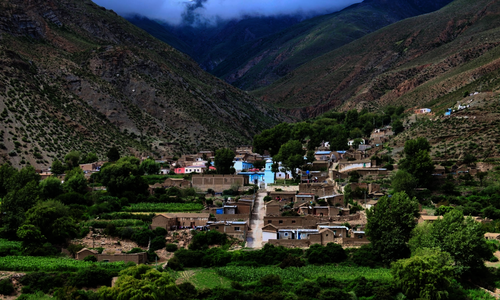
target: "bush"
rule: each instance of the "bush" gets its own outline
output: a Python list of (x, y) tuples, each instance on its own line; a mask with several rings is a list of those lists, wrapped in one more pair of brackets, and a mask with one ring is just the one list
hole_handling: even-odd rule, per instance
[(5, 295), (9, 295), (13, 293), (14, 291), (14, 287), (10, 280), (11, 279), (4, 279), (0, 281), (0, 294)]
[(496, 256), (492, 256), (489, 261), (492, 262), (498, 262), (499, 260)]
[(170, 243), (166, 245), (166, 251), (170, 252), (174, 252), (178, 250), (178, 248), (177, 244)]
[(154, 234), (157, 236), (163, 236), (163, 237), (167, 235), (168, 231), (164, 228), (160, 227), (158, 227), (154, 230)]
[(143, 230), (139, 230), (133, 233), (131, 239), (136, 242), (139, 246), (147, 246), (150, 240), (151, 239), (155, 237), (155, 235), (152, 230), (146, 229), (141, 229)]
[(166, 244), (165, 239), (163, 236), (157, 236), (151, 240), (150, 248), (153, 252), (154, 251), (165, 248)]
[(92, 255), (90, 255), (86, 257), (82, 260), (89, 262), (97, 262), (97, 260), (96, 256)]
[(174, 257), (169, 260), (167, 266), (168, 267), (173, 270), (175, 271), (179, 271), (183, 270), (183, 266), (180, 261), (175, 255)]
[(279, 266), (282, 269), (290, 267), (301, 267), (305, 266), (305, 264), (303, 260), (299, 257), (293, 256), (289, 253)]
[(347, 258), (345, 251), (340, 245), (333, 243), (329, 243), (324, 247), (318, 244), (313, 245), (306, 251), (306, 255), (308, 262), (313, 264), (336, 263), (341, 262)]

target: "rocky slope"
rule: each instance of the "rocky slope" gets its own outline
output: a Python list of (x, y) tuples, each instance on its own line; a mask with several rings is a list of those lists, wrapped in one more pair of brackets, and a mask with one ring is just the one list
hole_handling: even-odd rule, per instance
[(324, 54), (336, 49), (383, 27), (404, 19), (434, 11), (453, 1), (451, 0), (366, 0), (361, 3), (353, 5), (339, 12), (314, 18), (302, 22), (273, 35), (246, 44), (239, 49), (235, 51), (215, 68), (212, 73), (238, 87), (248, 90), (252, 90), (266, 86), (291, 73), (300, 66)]
[(374, 107), (390, 104), (402, 104), (408, 107), (431, 107), (439, 113), (454, 104), (470, 91), (496, 91), (500, 86), (498, 78), (500, 63), (500, 6), (497, 1), (487, 0), (469, 1), (457, 0), (444, 8), (436, 12), (405, 20), (389, 26), (315, 59), (295, 70), (274, 84), (254, 94), (299, 117), (308, 117), (317, 115), (330, 109), (340, 107), (346, 109), (368, 105)]
[(0, 154), (3, 161), (9, 161), (16, 165), (30, 163), (40, 168), (48, 165), (55, 157), (60, 158), (69, 151), (96, 152), (102, 156), (111, 146), (116, 145), (124, 152), (164, 155), (249, 142), (253, 134), (277, 122), (279, 116), (245, 93), (204, 72), (188, 57), (132, 25), (122, 18), (88, 0), (79, 1), (75, 0), (0, 0)]

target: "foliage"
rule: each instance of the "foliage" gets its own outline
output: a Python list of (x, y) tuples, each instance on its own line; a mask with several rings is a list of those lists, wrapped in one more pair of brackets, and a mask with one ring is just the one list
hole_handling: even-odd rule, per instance
[(392, 264), (392, 271), (396, 282), (401, 288), (408, 298), (441, 299), (447, 299), (449, 294), (448, 290), (454, 277), (454, 272), (453, 261), (448, 253), (442, 251), (438, 248), (433, 249), (427, 248), (417, 250), (411, 258), (400, 260)]
[(128, 191), (138, 194), (147, 194), (148, 185), (142, 177), (144, 171), (139, 167), (140, 160), (134, 157), (123, 157), (115, 163), (104, 165), (99, 173), (94, 173), (97, 180), (107, 187), (107, 191), (113, 196), (118, 196), (123, 194)]
[(44, 199), (53, 199), (60, 195), (64, 193), (61, 182), (58, 178), (54, 177), (48, 177), (40, 182), (41, 194)]
[(214, 167), (216, 168), (218, 174), (231, 174), (231, 170), (233, 166), (233, 162), (234, 160), (235, 154), (232, 150), (227, 148), (222, 148), (224, 149), (218, 149), (215, 153), (214, 163)]
[(410, 140), (406, 141), (404, 149), (405, 157), (399, 161), (398, 166), (399, 164), (400, 169), (407, 171), (409, 173), (416, 179), (419, 186), (425, 186), (429, 181), (434, 170), (434, 164), (429, 154), (430, 148), (429, 142), (424, 138), (420, 137), (414, 140)]
[(292, 172), (292, 177), (296, 178), (296, 169), (301, 167), (305, 162), (304, 158), (305, 152), (300, 141), (294, 140), (290, 140), (281, 146), (278, 154), (273, 157), (274, 161), (282, 162), (283, 165)]
[(158, 173), (160, 170), (160, 164), (156, 163), (155, 160), (151, 159), (146, 159), (140, 164), (140, 168), (142, 169), (145, 174), (152, 175), (158, 174)]
[(409, 243), (410, 249), (414, 252), (423, 247), (430, 248), (438, 247), (442, 250), (448, 252), (454, 260), (456, 271), (460, 274), (469, 273), (473, 271), (484, 267), (484, 260), (488, 260), (492, 256), (492, 252), (484, 238), (484, 232), (481, 224), (475, 221), (470, 217), (464, 218), (463, 214), (460, 210), (453, 209), (442, 217), (431, 224), (425, 224), (417, 226)]
[(64, 166), (62, 162), (60, 160), (56, 159), (52, 162), (51, 168), (51, 172), (56, 175), (64, 174), (66, 170), (66, 166)]
[(395, 193), (396, 192), (404, 192), (411, 197), (415, 194), (414, 190), (417, 186), (417, 180), (409, 173), (403, 170), (398, 170), (392, 179), (391, 185)]
[(371, 242), (374, 253), (387, 263), (398, 259), (408, 257), (410, 253), (407, 243), (411, 236), (411, 232), (416, 225), (415, 220), (418, 216), (418, 203), (415, 198), (411, 199), (405, 192), (395, 193), (392, 197), (384, 196), (379, 200), (377, 206), (367, 210), (367, 226), (365, 231)]
[(5, 295), (9, 295), (13, 293), (15, 289), (10, 279), (6, 278), (7, 279), (0, 280), (0, 294)]
[(195, 233), (189, 246), (189, 250), (195, 250), (208, 249), (209, 246), (214, 245), (224, 245), (228, 243), (227, 235), (214, 230), (212, 230), (205, 232), (200, 232), (192, 231)]
[(198, 203), (153, 203), (141, 202), (143, 203), (132, 204), (129, 206), (123, 207), (123, 211), (130, 212), (182, 212), (195, 211), (199, 211), (203, 209), (203, 205)]
[(118, 147), (112, 146), (107, 153), (108, 160), (111, 162), (114, 162), (119, 160), (120, 158), (120, 154), (118, 149), (116, 148)]
[[(57, 257), (44, 257), (22, 256), (7, 256), (5, 257), (0, 257), (0, 268), (5, 271), (23, 271), (27, 272), (36, 271), (54, 272), (57, 271), (77, 271), (82, 268), (93, 266), (93, 263), (76, 260), (71, 258)], [(114, 262), (112, 263), (96, 263), (100, 266), (108, 270), (121, 270), (126, 264), (122, 262)]]
[(169, 243), (170, 244), (166, 244), (166, 250), (169, 252), (174, 252), (178, 250), (178, 248), (177, 244)]
[(347, 256), (344, 250), (341, 245), (333, 243), (328, 243), (325, 247), (318, 244), (311, 245), (306, 252), (306, 257), (309, 263), (314, 264), (337, 263), (346, 260)]

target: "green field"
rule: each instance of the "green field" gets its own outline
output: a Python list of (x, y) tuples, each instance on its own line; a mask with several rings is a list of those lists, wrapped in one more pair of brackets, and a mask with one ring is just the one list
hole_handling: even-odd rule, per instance
[(183, 212), (198, 211), (203, 210), (204, 206), (198, 203), (136, 203), (129, 206), (123, 207), (122, 210), (128, 212)]
[(0, 270), (7, 271), (43, 271), (47, 272), (68, 271), (78, 271), (79, 269), (89, 267), (93, 265), (98, 265), (105, 268), (115, 270), (123, 270), (125, 263), (121, 262), (107, 263), (99, 263), (87, 262), (65, 257), (45, 257), (23, 256), (6, 256), (4, 257), (0, 257)]
[(381, 268), (377, 269), (373, 269), (366, 267), (355, 267), (345, 266), (325, 265), (321, 266), (309, 265), (301, 268), (292, 267), (284, 269), (275, 266), (259, 267), (228, 266), (226, 267), (217, 268), (217, 273), (220, 275), (235, 281), (255, 281), (269, 274), (278, 275), (285, 281), (301, 281), (305, 279), (312, 279), (323, 276), (326, 276), (334, 278), (338, 280), (351, 280), (361, 276), (365, 277), (367, 279), (388, 280), (392, 280), (392, 276), (389, 269), (385, 269)]

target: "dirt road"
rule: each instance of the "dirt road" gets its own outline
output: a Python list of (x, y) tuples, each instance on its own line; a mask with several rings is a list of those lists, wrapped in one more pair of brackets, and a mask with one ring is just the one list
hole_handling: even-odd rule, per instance
[(263, 199), (267, 194), (266, 192), (259, 192), (256, 201), (253, 213), (251, 218), (250, 223), (251, 230), (247, 239), (247, 247), (252, 248), (258, 249), (262, 248), (262, 232), (263, 220), (265, 213), (265, 207)]

